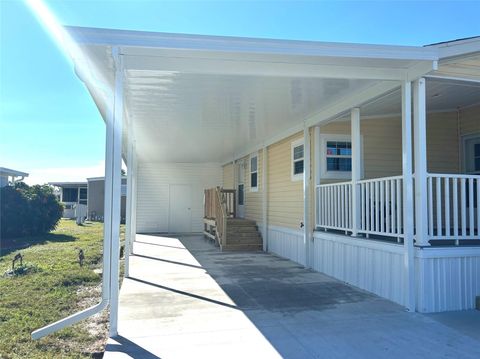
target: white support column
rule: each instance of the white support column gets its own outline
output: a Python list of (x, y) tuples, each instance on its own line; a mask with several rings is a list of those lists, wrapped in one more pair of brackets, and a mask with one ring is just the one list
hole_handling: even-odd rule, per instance
[(268, 159), (267, 146), (264, 146), (262, 152), (263, 156), (262, 177), (262, 207), (263, 229), (263, 251), (266, 252), (268, 251), (268, 181)]
[[(116, 63), (114, 98), (114, 109), (113, 122), (109, 131), (110, 145), (107, 149), (106, 163), (111, 162), (110, 173), (106, 174), (105, 193), (109, 192), (109, 197), (111, 202), (106, 205), (105, 212), (105, 216), (105, 226), (110, 228), (111, 247), (110, 306), (110, 337), (117, 336), (118, 312), (119, 278), (119, 265), (120, 223), (121, 193), (122, 138), (123, 112), (123, 73), (122, 58), (118, 52), (118, 48), (112, 48), (112, 54)], [(110, 178), (107, 184), (107, 174)]]
[(133, 187), (133, 179), (134, 165), (133, 161), (134, 145), (132, 139), (128, 147), (127, 162), (127, 182), (126, 205), (126, 219), (124, 255), (125, 259), (125, 277), (130, 277), (130, 272), (129, 261), (130, 257), (132, 242), (132, 229), (133, 221), (132, 223)]
[(360, 194), (357, 187), (357, 183), (361, 178), (361, 153), (360, 120), (360, 108), (351, 108), (351, 130), (352, 152), (352, 200), (352, 236), (357, 236), (360, 223)]
[(427, 183), (427, 159), (426, 136), (426, 110), (425, 87), (425, 79), (421, 78), (413, 83), (413, 102), (414, 106), (413, 110), (414, 118), (414, 139), (415, 175), (415, 237), (417, 246), (429, 246), (428, 235)]
[(320, 211), (320, 205), (319, 201), (321, 200), (318, 195), (317, 188), (321, 183), (321, 162), (320, 155), (321, 151), (320, 144), (320, 126), (315, 126), (314, 133), (314, 152), (313, 159), (315, 178), (315, 187), (314, 191), (315, 205), (315, 228), (317, 228)]
[(136, 142), (134, 142), (133, 161), (132, 189), (132, 220), (131, 231), (130, 254), (133, 254), (133, 244), (136, 239), (136, 235), (137, 203), (137, 192), (138, 166), (136, 150)]
[(412, 135), (411, 112), (411, 83), (407, 81), (402, 83), (401, 91), (402, 95), (402, 158), (403, 186), (402, 190), (403, 196), (403, 220), (404, 242), (404, 265), (407, 281), (407, 306), (408, 310), (414, 312), (416, 308), (415, 295), (415, 281), (414, 258), (414, 248), (413, 244), (414, 234), (414, 218), (413, 187), (412, 164)]
[(310, 135), (309, 128), (305, 126), (304, 131), (304, 170), (303, 189), (304, 211), (304, 237), (305, 259), (305, 267), (309, 268), (312, 267), (312, 259), (311, 261), (312, 247), (312, 231), (310, 217), (310, 176), (311, 162)]

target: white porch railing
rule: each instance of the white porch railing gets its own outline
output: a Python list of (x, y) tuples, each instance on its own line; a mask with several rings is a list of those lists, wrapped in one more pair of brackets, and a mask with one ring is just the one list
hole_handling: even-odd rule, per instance
[[(358, 210), (353, 212), (352, 203), (352, 181), (346, 182), (317, 185), (316, 189), (317, 201), (317, 228), (363, 233), (367, 236), (374, 235), (386, 237), (394, 237), (399, 241), (404, 237), (403, 220), (403, 176), (398, 176), (356, 181), (358, 197)], [(427, 240), (454, 240), (458, 246), (460, 240), (480, 239), (480, 176), (476, 175), (446, 174), (427, 174), (427, 187), (428, 229)], [(354, 212), (358, 213), (359, 219), (358, 228), (352, 228)]]
[(402, 176), (395, 176), (393, 177), (388, 177), (365, 180), (358, 181), (360, 196), (360, 226), (359, 233), (365, 233), (367, 236), (371, 234), (395, 237), (399, 239), (403, 236), (402, 213), (403, 204), (402, 191)]
[(352, 230), (352, 182), (344, 182), (340, 183), (337, 183), (318, 185), (316, 189), (317, 193), (317, 226), (327, 229), (350, 231)]
[(480, 176), (476, 175), (436, 174), (427, 174), (428, 201), (428, 231), (429, 239), (452, 239), (458, 241), (463, 239), (480, 239)]

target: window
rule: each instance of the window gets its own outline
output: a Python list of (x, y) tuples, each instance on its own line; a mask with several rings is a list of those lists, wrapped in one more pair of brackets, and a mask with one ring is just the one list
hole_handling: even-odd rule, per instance
[(62, 191), (62, 201), (65, 202), (77, 202), (78, 198), (78, 188), (63, 188)]
[(87, 188), (80, 188), (79, 199), (79, 203), (82, 204), (87, 205)]
[(351, 137), (348, 135), (336, 135), (322, 134), (320, 138), (320, 143), (321, 149), (320, 158), (321, 178), (332, 179), (351, 179), (352, 161), (352, 148)]
[(464, 150), (465, 172), (469, 174), (480, 174), (480, 136), (476, 135), (471, 136), (466, 136), (464, 139)]
[(346, 171), (351, 172), (351, 157), (352, 153), (350, 141), (326, 141), (326, 153), (327, 167), (327, 171)]
[(238, 204), (239, 206), (243, 206), (244, 204), (244, 184), (239, 184), (238, 187)]
[(258, 189), (258, 156), (256, 153), (255, 155), (251, 155), (250, 160), (250, 190), (254, 192), (259, 190)]
[(292, 181), (303, 180), (304, 166), (304, 144), (303, 139), (295, 140), (291, 145), (291, 175)]

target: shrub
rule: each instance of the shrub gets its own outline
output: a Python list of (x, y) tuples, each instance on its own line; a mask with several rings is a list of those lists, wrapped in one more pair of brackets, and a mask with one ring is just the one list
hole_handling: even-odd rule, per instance
[(7, 186), (0, 189), (0, 236), (3, 238), (10, 238), (43, 234), (55, 229), (62, 215), (63, 209), (62, 205), (58, 202), (51, 188), (46, 185), (41, 185), (29, 186), (24, 183), (17, 183), (15, 187)]

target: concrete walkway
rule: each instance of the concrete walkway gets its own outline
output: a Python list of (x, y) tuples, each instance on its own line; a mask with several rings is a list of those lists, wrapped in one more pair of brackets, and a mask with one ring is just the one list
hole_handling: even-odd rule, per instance
[(265, 253), (221, 253), (202, 237), (192, 236), (179, 239), (154, 236), (138, 235), (134, 248), (135, 256), (131, 257), (131, 278), (124, 280), (120, 295), (119, 336), (108, 341), (105, 359), (118, 358), (279, 358), (480, 358), (480, 312), (476, 311), (430, 315), (408, 313), (400, 306), (342, 283), (324, 275), (308, 270), (290, 261)]

